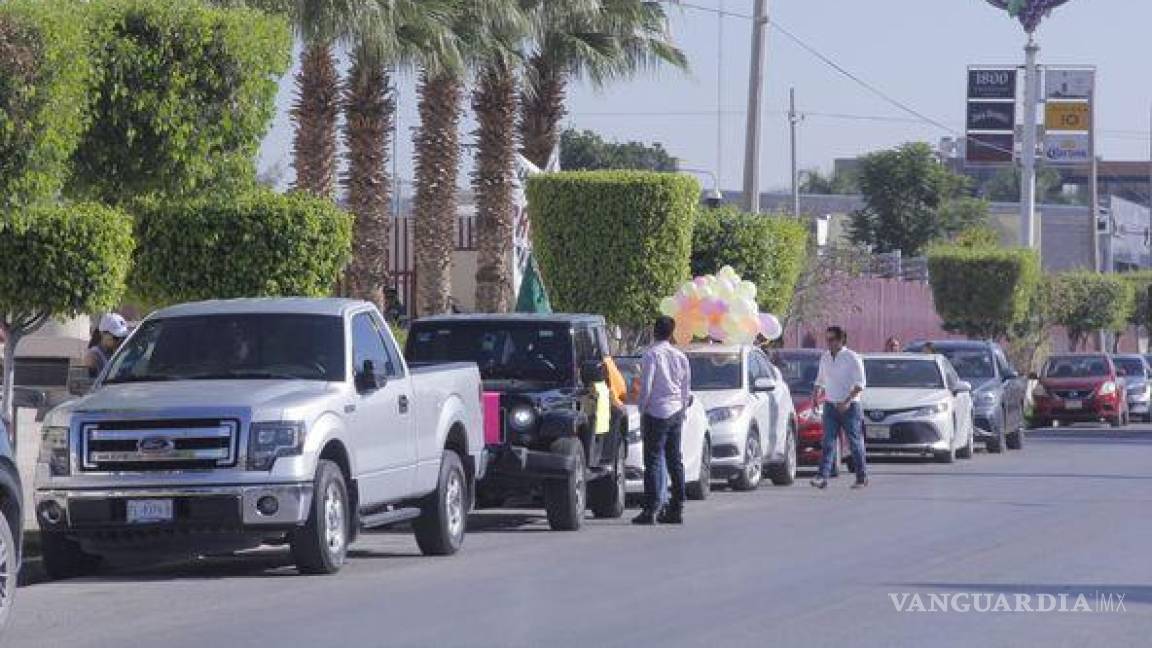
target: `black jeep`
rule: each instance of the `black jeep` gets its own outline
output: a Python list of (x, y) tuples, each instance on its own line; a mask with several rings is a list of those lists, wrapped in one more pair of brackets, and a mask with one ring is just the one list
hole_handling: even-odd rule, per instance
[(411, 324), (405, 353), (410, 364), (474, 362), (478, 365), (486, 394), (486, 425), (487, 475), (478, 485), (477, 502), (500, 506), (509, 496), (542, 494), (550, 526), (556, 530), (579, 530), (587, 506), (596, 517), (613, 518), (623, 515), (625, 499), (626, 413), (610, 408), (610, 424), (607, 433), (596, 434), (597, 395), (593, 384), (605, 381), (603, 359), (610, 354), (605, 323), (602, 317), (587, 315), (465, 315), (424, 318)]

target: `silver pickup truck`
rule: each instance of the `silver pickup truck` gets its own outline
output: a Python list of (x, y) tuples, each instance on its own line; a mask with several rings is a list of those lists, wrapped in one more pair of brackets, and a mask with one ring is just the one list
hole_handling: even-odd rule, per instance
[(35, 480), (36, 516), (41, 529), (44, 565), (50, 576), (60, 578), (84, 573), (107, 555), (138, 557), (143, 553), (191, 555), (232, 551), (264, 544), (289, 544), (300, 572), (329, 574), (338, 570), (359, 529), (411, 520), (420, 549), (430, 555), (452, 554), (461, 546), (484, 448), (480, 378), (475, 364), (453, 364), (410, 370), (377, 309), (365, 302), (331, 299), (244, 299), (179, 305), (153, 313), (130, 335), (87, 396), (55, 408), (46, 416)]

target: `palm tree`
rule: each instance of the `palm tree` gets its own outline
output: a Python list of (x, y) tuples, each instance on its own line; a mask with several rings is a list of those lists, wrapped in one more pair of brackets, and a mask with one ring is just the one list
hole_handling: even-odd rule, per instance
[(522, 94), (520, 125), (523, 155), (538, 166), (545, 167), (559, 140), (559, 126), (566, 113), (565, 105), (568, 83), (575, 78), (586, 78), (598, 86), (661, 64), (669, 64), (682, 69), (687, 69), (687, 59), (683, 52), (672, 43), (667, 24), (667, 17), (661, 2), (646, 0), (600, 0), (589, 3), (568, 2), (558, 3), (540, 0), (543, 9), (538, 13), (541, 35), (528, 63), (526, 88)]
[(326, 40), (317, 40), (305, 45), (301, 56), (300, 69), (296, 77), (297, 97), (291, 112), (296, 125), (293, 143), (293, 165), (296, 177), (295, 185), (297, 189), (318, 196), (330, 197), (334, 187), (337, 152), (337, 121), (339, 113), (340, 82), (330, 42)]

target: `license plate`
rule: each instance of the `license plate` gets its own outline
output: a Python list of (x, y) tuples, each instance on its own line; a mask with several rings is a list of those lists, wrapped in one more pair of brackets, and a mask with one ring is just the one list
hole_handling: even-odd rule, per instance
[(889, 426), (874, 426), (870, 425), (865, 428), (866, 439), (885, 440), (890, 439), (891, 434)]
[(1083, 408), (1083, 402), (1079, 400), (1068, 400), (1064, 402), (1065, 408), (1071, 410), (1078, 410)]
[(173, 499), (146, 499), (144, 500), (127, 500), (127, 514), (126, 519), (129, 524), (141, 524), (167, 522), (173, 520)]

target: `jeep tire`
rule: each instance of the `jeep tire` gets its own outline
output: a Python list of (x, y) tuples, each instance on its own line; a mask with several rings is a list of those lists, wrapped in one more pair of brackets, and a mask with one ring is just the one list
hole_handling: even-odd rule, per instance
[(616, 443), (616, 457), (608, 473), (591, 483), (588, 488), (589, 507), (596, 518), (613, 519), (621, 517), (625, 511), (626, 489), (626, 456), (627, 448), (622, 440)]
[(550, 451), (559, 455), (572, 456), (575, 466), (567, 477), (558, 479), (549, 479), (544, 482), (544, 496), (547, 518), (551, 529), (559, 531), (575, 531), (580, 529), (582, 525), (587, 492), (586, 467), (583, 446), (578, 438), (569, 437), (557, 440), (550, 446)]

